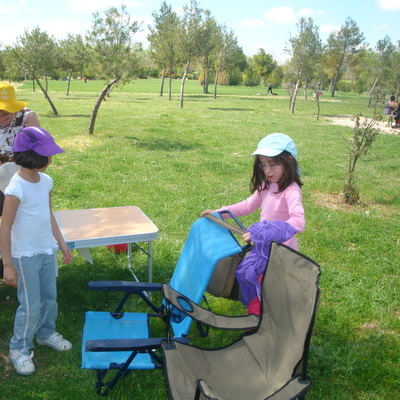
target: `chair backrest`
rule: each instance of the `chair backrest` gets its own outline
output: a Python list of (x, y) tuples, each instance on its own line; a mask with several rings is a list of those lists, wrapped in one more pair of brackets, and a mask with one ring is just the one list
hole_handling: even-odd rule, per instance
[[(170, 283), (171, 287), (183, 294), (196, 303), (200, 303), (210, 280), (213, 272), (218, 261), (225, 257), (241, 252), (242, 248), (236, 239), (229, 230), (206, 218), (201, 218), (193, 223), (174, 271)], [(178, 313), (178, 317), (176, 321), (172, 321), (171, 324), (174, 336), (180, 336), (187, 335), (193, 320), (182, 313)]]
[[(267, 270), (263, 281), (262, 298), (262, 305), (263, 309), (259, 328), (255, 334), (243, 337), (251, 352), (266, 375), (266, 379), (277, 384), (284, 384), (295, 372), (299, 372), (297, 368), (307, 361), (309, 344), (319, 296), (319, 288), (318, 284), (320, 273), (319, 267), (315, 262), (301, 254), (281, 244), (273, 243), (271, 249)], [(306, 364), (303, 373), (305, 374)]]
[(18, 171), (20, 167), (13, 162), (6, 162), (8, 163), (1, 164), (0, 167), (0, 189), (3, 193), (4, 191), (8, 185), (10, 180), (14, 174)]

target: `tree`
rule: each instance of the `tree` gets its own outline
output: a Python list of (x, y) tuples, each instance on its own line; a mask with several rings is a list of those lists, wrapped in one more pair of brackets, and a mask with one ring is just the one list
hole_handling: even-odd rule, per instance
[(178, 30), (181, 22), (177, 14), (171, 9), (173, 8), (164, 1), (163, 1), (158, 13), (154, 12), (152, 15), (154, 19), (155, 25), (154, 27), (149, 27), (150, 33), (147, 38), (150, 44), (149, 51), (152, 58), (162, 70), (161, 84), (160, 91), (160, 96), (163, 96), (164, 81), (166, 71), (169, 71), (169, 84), (168, 97), (170, 101), (172, 97), (172, 79), (178, 59), (178, 50), (177, 46), (178, 36)]
[(61, 40), (59, 44), (61, 49), (62, 67), (68, 74), (68, 83), (67, 88), (66, 95), (69, 95), (70, 85), (70, 81), (73, 73), (76, 72), (82, 77), (83, 75), (83, 70), (85, 66), (89, 61), (88, 53), (87, 48), (85, 44), (81, 35), (74, 35), (68, 34), (67, 39)]
[(180, 58), (184, 64), (184, 70), (181, 82), (180, 97), (180, 107), (183, 108), (185, 82), (190, 68), (191, 63), (200, 53), (200, 45), (199, 40), (202, 21), (202, 16), (203, 10), (199, 8), (198, 0), (191, 0), (190, 5), (185, 5), (183, 18), (180, 26), (179, 39), (178, 44), (179, 48)]
[(334, 97), (337, 85), (342, 69), (345, 64), (351, 64), (354, 59), (360, 52), (364, 51), (364, 47), (362, 45), (365, 39), (355, 21), (349, 17), (339, 31), (331, 33), (328, 38), (325, 53), (325, 64), (331, 78), (331, 96)]
[[(37, 83), (52, 108), (54, 115), (58, 115), (58, 112), (48, 93), (48, 76), (55, 70), (56, 66), (57, 52), (58, 48), (54, 38), (49, 36), (46, 32), (43, 32), (37, 27), (30, 32), (25, 30), (23, 35), (17, 38), (17, 43), (12, 50), (12, 55), (21, 70), (28, 73), (32, 76), (33, 81)], [(40, 76), (44, 76), (45, 80), (45, 86), (44, 88), (39, 79)]]
[(205, 18), (203, 20), (200, 27), (199, 38), (199, 55), (201, 60), (203, 72), (202, 76), (203, 86), (202, 84), (204, 94), (208, 94), (209, 81), (209, 77), (210, 65), (213, 52), (216, 48), (221, 39), (221, 33), (216, 21), (211, 15), (210, 11), (206, 10), (205, 9), (204, 14)]
[(87, 42), (93, 47), (93, 61), (97, 69), (97, 75), (106, 81), (106, 85), (100, 94), (96, 102), (92, 112), (89, 128), (89, 134), (93, 134), (98, 111), (102, 102), (105, 98), (114, 88), (119, 83), (123, 84), (132, 79), (135, 75), (135, 69), (137, 65), (137, 60), (131, 44), (133, 35), (138, 31), (139, 27), (137, 22), (132, 22), (125, 6), (121, 6), (121, 11), (114, 7), (110, 7), (105, 13), (104, 18), (97, 13), (93, 13), (94, 19), (91, 30), (87, 36)]
[(360, 121), (361, 115), (357, 114), (355, 121), (355, 125), (353, 129), (353, 137), (346, 141), (349, 155), (347, 174), (346, 181), (343, 188), (343, 193), (345, 202), (352, 205), (358, 203), (359, 199), (359, 191), (355, 183), (356, 180), (355, 173), (357, 162), (367, 154), (380, 131), (376, 127), (376, 122), (380, 119), (374, 111), (374, 115), (370, 120), (366, 119), (362, 122)]
[(288, 67), (293, 80), (293, 93), (290, 106), (291, 112), (294, 113), (295, 106), (298, 90), (302, 80), (306, 88), (308, 82), (312, 79), (320, 62), (322, 51), (322, 46), (319, 34), (319, 28), (316, 26), (311, 18), (301, 18), (297, 24), (298, 32), (298, 36), (290, 37), (289, 42), (289, 46), (285, 50), (291, 57)]
[(220, 30), (219, 41), (216, 47), (216, 65), (217, 65), (214, 84), (214, 99), (217, 95), (217, 87), (219, 83), (219, 77), (222, 71), (224, 71), (228, 73), (237, 69), (244, 71), (247, 66), (247, 61), (242, 49), (238, 44), (236, 36), (232, 30), (228, 31), (225, 25), (219, 28)]
[(265, 86), (268, 78), (272, 72), (277, 66), (276, 62), (271, 54), (266, 53), (264, 49), (260, 48), (257, 54), (252, 57), (250, 67), (253, 71), (259, 78)]

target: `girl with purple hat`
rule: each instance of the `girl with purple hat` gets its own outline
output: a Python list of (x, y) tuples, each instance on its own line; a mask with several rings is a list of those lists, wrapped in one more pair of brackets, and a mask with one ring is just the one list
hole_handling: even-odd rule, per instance
[(52, 155), (64, 152), (55, 142), (51, 135), (40, 127), (25, 127), (17, 134), (12, 148), (15, 162), (21, 169), (12, 177), (5, 191), (5, 199), (0, 234), (0, 246), (4, 267), (4, 283), (16, 287), (19, 304), (14, 321), (14, 333), (10, 341), (10, 358), (16, 371), (22, 375), (31, 375), (35, 370), (32, 348), (34, 335), (39, 344), (48, 346), (58, 351), (67, 351), (73, 346), (56, 331), (57, 308), (56, 271), (54, 248), (55, 240), (62, 253), (64, 264), (72, 261), (72, 255), (64, 240), (51, 209), (50, 193), (53, 186), (52, 178), (44, 172), (50, 164)]
[(242, 302), (248, 308), (246, 312), (261, 315), (261, 282), (267, 263), (270, 247), (272, 241), (282, 243), (298, 251), (296, 234), (302, 232), (305, 227), (305, 219), (301, 191), (300, 169), (297, 160), (297, 149), (292, 139), (287, 135), (280, 133), (274, 133), (262, 138), (253, 154), (254, 158), (253, 172), (250, 187), (252, 195), (242, 202), (222, 207), (217, 210), (208, 209), (202, 212), (201, 216), (224, 210), (228, 210), (238, 217), (248, 215), (260, 208), (260, 222), (253, 224), (243, 236), (244, 240), (254, 246), (252, 250), (237, 268), (236, 277), (241, 289)]

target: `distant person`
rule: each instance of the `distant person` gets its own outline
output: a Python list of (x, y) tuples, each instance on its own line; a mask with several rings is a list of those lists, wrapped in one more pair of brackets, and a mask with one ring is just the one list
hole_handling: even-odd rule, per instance
[(244, 240), (255, 246), (237, 268), (236, 277), (241, 289), (242, 301), (247, 308), (247, 313), (261, 315), (261, 281), (263, 276), (270, 247), (272, 241), (281, 242), (298, 251), (296, 235), (305, 229), (305, 221), (301, 190), (302, 183), (300, 179), (296, 146), (290, 137), (281, 133), (273, 133), (262, 139), (253, 154), (254, 162), (250, 188), (252, 195), (245, 200), (235, 204), (221, 207), (217, 210), (207, 209), (201, 213), (201, 217), (223, 210), (228, 210), (238, 217), (248, 215), (261, 208), (260, 222), (253, 224), (243, 236)]
[(395, 127), (399, 126), (400, 120), (400, 115), (399, 104), (396, 100), (396, 96), (391, 96), (389, 102), (388, 100), (385, 104), (385, 112), (388, 116), (393, 115), (395, 120)]
[(55, 254), (53, 252), (55, 238), (63, 255), (63, 263), (69, 263), (72, 259), (72, 254), (64, 240), (51, 209), (50, 193), (53, 186), (52, 178), (43, 172), (50, 164), (52, 155), (64, 152), (55, 142), (48, 132), (38, 127), (26, 127), (19, 132), (14, 141), (13, 150), (15, 162), (21, 169), (14, 175), (5, 191), (4, 211), (0, 231), (0, 245), (4, 266), (4, 283), (17, 288), (17, 294), (19, 303), (14, 320), (14, 332), (10, 342), (9, 356), (17, 373), (30, 376), (36, 370), (33, 361), (33, 339), (35, 335), (38, 344), (47, 346), (59, 351), (71, 350), (72, 344), (55, 331), (58, 308), (57, 299)]
[(272, 88), (273, 90), (273, 86), (272, 83), (269, 83), (268, 87), (267, 94), (269, 93), (273, 95), (274, 94)]
[(86, 85), (87, 79), (87, 78), (85, 75), (83, 78), (83, 81)]
[[(4, 163), (12, 161), (12, 147), (15, 137), (20, 130), (26, 126), (35, 126), (40, 127), (40, 124), (35, 112), (26, 107), (27, 103), (16, 99), (14, 86), (5, 82), (0, 82), (0, 165)], [(3, 192), (0, 191), (0, 217), (3, 206), (4, 196)]]

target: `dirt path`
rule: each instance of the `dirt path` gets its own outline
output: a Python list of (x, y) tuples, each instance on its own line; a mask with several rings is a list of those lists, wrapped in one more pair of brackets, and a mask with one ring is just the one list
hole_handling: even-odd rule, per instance
[[(344, 117), (339, 117), (335, 118), (327, 117), (327, 120), (329, 120), (331, 124), (345, 126), (352, 128), (353, 128), (355, 124), (354, 117), (348, 116), (342, 116)], [(379, 122), (376, 122), (376, 125), (382, 133), (394, 135), (400, 135), (400, 128), (393, 128), (389, 126), (388, 125), (387, 120), (384, 116), (384, 120)], [(365, 119), (361, 118), (361, 122)]]

